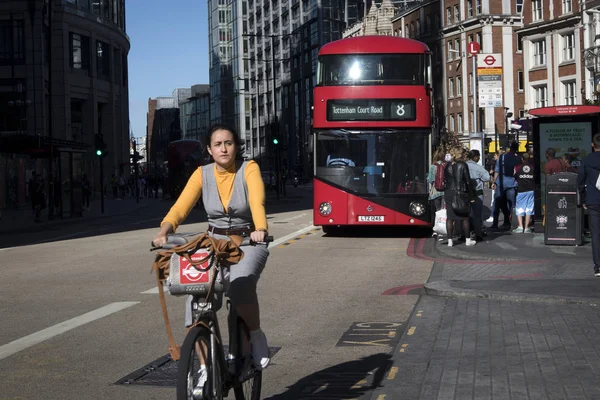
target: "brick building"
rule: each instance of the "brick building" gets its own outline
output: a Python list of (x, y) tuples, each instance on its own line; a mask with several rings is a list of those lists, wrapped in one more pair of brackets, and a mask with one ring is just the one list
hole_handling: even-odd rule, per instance
[[(434, 68), (434, 92), (439, 126), (466, 135), (473, 130), (484, 131), (489, 138), (506, 132), (507, 112), (513, 113), (512, 120), (521, 120), (529, 118), (528, 110), (537, 107), (580, 104), (587, 100), (598, 100), (600, 78), (600, 0), (516, 0), (424, 0), (413, 2), (396, 14), (393, 23), (394, 35), (417, 39), (426, 43), (433, 52)], [(481, 45), (481, 53), (498, 53), (502, 55), (503, 69), (503, 107), (485, 108), (473, 107), (473, 61), (467, 50), (468, 43), (474, 41)], [(477, 115), (477, 127), (472, 123)]]

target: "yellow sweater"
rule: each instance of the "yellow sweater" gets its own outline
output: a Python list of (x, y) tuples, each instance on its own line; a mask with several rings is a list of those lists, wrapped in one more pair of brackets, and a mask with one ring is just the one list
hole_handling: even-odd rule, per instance
[[(247, 163), (244, 177), (247, 185), (248, 191), (249, 204), (255, 229), (267, 229), (267, 223), (265, 207), (265, 192), (264, 185), (258, 164), (252, 160)], [(202, 167), (199, 167), (192, 175), (178, 199), (160, 225), (166, 222), (171, 223), (174, 231), (186, 218), (200, 198), (202, 191)], [(235, 165), (228, 170), (224, 171), (218, 171), (215, 164), (214, 169), (214, 173), (219, 194), (223, 207), (226, 213), (233, 189), (235, 174)]]

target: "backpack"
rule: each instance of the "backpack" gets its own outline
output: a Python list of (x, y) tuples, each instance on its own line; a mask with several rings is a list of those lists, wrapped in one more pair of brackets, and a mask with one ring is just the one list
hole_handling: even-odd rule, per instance
[(437, 164), (436, 169), (434, 183), (434, 188), (438, 191), (445, 191), (446, 185), (445, 180), (445, 176), (444, 171), (445, 173), (446, 162), (442, 162), (439, 164)]

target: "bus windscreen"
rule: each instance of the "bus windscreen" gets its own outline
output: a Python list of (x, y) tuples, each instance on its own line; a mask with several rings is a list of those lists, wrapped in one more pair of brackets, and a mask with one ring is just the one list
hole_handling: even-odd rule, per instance
[(316, 176), (327, 182), (358, 195), (373, 195), (378, 196), (408, 194), (427, 194), (427, 185), (429, 132), (416, 130), (398, 131), (388, 131), (352, 132), (341, 130), (317, 132), (316, 151)]
[(327, 55), (319, 57), (319, 73), (318, 84), (324, 86), (365, 85), (425, 85), (425, 56), (421, 54), (360, 54), (358, 55)]

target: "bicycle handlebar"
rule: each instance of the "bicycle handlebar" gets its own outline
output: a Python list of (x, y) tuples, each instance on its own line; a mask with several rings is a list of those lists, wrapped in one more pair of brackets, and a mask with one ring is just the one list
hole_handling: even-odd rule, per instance
[[(156, 246), (152, 240), (151, 247), (150, 251), (161, 249), (167, 250), (188, 243), (190, 238), (194, 238), (202, 233), (182, 233), (180, 234), (171, 234), (167, 235), (167, 242), (161, 246)], [(273, 236), (266, 236), (264, 241), (260, 242), (256, 242), (252, 241), (250, 237), (244, 238), (239, 246), (246, 246), (267, 245), (275, 240)]]

